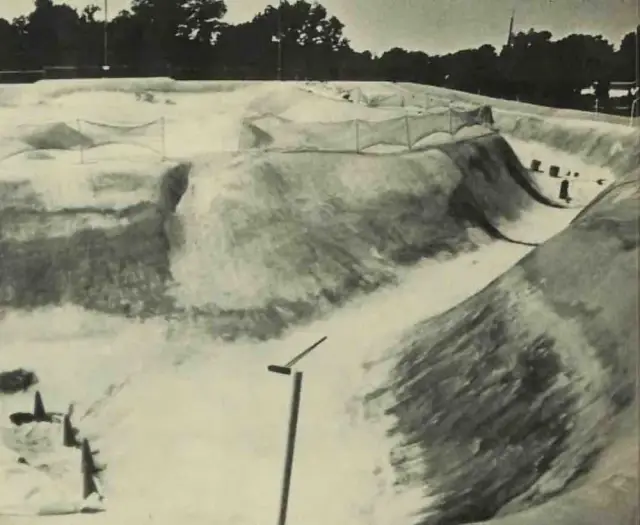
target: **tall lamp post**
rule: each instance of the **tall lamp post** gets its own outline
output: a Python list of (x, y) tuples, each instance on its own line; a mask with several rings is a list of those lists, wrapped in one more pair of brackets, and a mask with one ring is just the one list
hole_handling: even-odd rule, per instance
[(282, 79), (282, 49), (283, 27), (282, 14), (283, 6), (283, 2), (284, 1), (280, 0), (278, 10), (278, 46), (277, 69), (277, 78), (280, 82)]
[[(296, 371), (294, 377), (287, 436), (286, 450), (279, 513), (278, 525), (285, 525), (286, 523), (294, 454), (302, 386), (303, 373)], [(293, 371), (291, 367), (327, 339), (326, 335), (295, 357), (284, 366), (274, 365), (268, 365), (268, 371), (283, 375), (291, 375)]]
[(110, 69), (108, 61), (108, 0), (104, 0), (104, 11), (103, 34), (103, 63), (102, 68), (105, 73)]
[[(636, 90), (634, 98), (634, 102), (637, 110), (639, 104), (640, 96), (640, 0), (636, 0), (636, 21), (635, 44), (636, 42), (635, 53), (636, 87)], [(632, 119), (634, 115), (632, 110)]]

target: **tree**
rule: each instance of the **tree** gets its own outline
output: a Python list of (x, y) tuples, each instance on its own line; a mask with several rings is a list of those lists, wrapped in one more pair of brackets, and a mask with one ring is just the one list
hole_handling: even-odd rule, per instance
[(636, 42), (637, 36), (640, 31), (640, 25), (637, 30), (638, 31), (631, 32), (625, 35), (622, 40), (619, 50), (615, 53), (615, 64), (614, 73), (616, 80), (623, 81), (632, 81), (636, 80), (636, 55), (638, 43)]
[(89, 4), (83, 9), (80, 17), (81, 21), (85, 24), (91, 24), (96, 23), (95, 14), (101, 11), (101, 8), (94, 4)]
[(255, 53), (250, 47), (241, 42), (240, 38), (248, 39), (262, 55), (261, 68), (268, 64), (275, 73), (278, 60), (278, 42), (281, 46), (285, 78), (298, 76), (318, 78), (331, 76), (340, 66), (349, 48), (349, 43), (343, 34), (344, 24), (334, 16), (329, 16), (325, 7), (316, 2), (310, 3), (304, 0), (298, 0), (293, 3), (284, 0), (276, 7), (271, 5), (237, 30), (227, 27), (221, 37), (221, 49), (228, 51), (238, 45), (243, 53), (234, 52), (233, 56), (244, 64), (256, 63)]
[(8, 70), (19, 69), (20, 65), (21, 48), (20, 43), (20, 34), (17, 28), (13, 24), (2, 18), (0, 18), (0, 41), (2, 44), (0, 47), (0, 69), (6, 69)]
[(195, 58), (208, 56), (221, 27), (220, 21), (226, 13), (227, 9), (224, 0), (133, 0), (130, 14), (121, 13), (119, 22), (121, 26), (138, 32), (137, 36), (130, 32), (125, 36), (131, 43), (135, 42), (138, 53), (138, 59), (147, 63), (178, 66), (182, 64), (193, 64)]
[[(344, 35), (344, 24), (319, 3), (306, 0), (286, 0), (267, 7), (249, 22), (233, 25), (222, 22), (227, 10), (225, 0), (132, 0), (131, 8), (121, 12), (108, 23), (110, 66), (128, 66), (130, 75), (171, 74), (193, 79), (211, 77), (273, 79), (281, 64), (284, 78), (388, 80), (407, 81), (443, 86), (466, 91), (560, 107), (593, 108), (593, 101), (581, 95), (582, 88), (596, 85), (599, 99), (606, 105), (608, 88), (612, 81), (634, 81), (636, 74), (636, 32), (625, 35), (617, 51), (603, 36), (575, 34), (554, 41), (549, 31), (528, 30), (514, 35), (498, 55), (492, 46), (486, 45), (441, 56), (394, 47), (378, 57), (367, 51), (356, 53)], [(57, 0), (34, 0), (32, 12), (10, 22), (0, 19), (0, 69), (39, 69), (45, 66), (92, 66), (94, 71), (103, 61), (103, 21), (96, 18), (101, 8), (92, 4), (79, 11)]]
[(78, 61), (80, 20), (77, 12), (71, 7), (65, 4), (54, 5), (52, 0), (36, 0), (34, 10), (26, 18), (26, 23), (22, 29), (29, 61), (33, 67), (69, 65), (76, 65)]
[(479, 48), (461, 51), (441, 57), (440, 64), (440, 75), (446, 74), (446, 83), (444, 79), (440, 79), (446, 86), (454, 89), (472, 92), (480, 92), (486, 94), (495, 94), (498, 89), (500, 70), (498, 60), (494, 46), (484, 45)]

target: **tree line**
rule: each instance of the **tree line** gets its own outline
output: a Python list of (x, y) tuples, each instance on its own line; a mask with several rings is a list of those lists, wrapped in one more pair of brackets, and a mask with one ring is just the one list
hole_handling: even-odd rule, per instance
[[(98, 5), (89, 5), (80, 12), (69, 5), (48, 0), (35, 0), (32, 11), (11, 21), (0, 18), (0, 71), (51, 69), (49, 75), (92, 76), (108, 74), (112, 76), (171, 76), (178, 79), (233, 79), (379, 80), (416, 82), (498, 97), (559, 107), (592, 109), (593, 100), (579, 94), (582, 89), (595, 84), (601, 110), (614, 110), (607, 95), (611, 81), (634, 81), (636, 64), (636, 34), (628, 33), (617, 46), (600, 36), (575, 34), (556, 40), (549, 31), (532, 29), (512, 35), (501, 49), (487, 45), (443, 55), (393, 48), (377, 56), (368, 51), (355, 52), (344, 33), (345, 25), (318, 3), (305, 0), (286, 0), (267, 7), (247, 22), (233, 25), (223, 22), (228, 8), (223, 0), (132, 0), (130, 9), (121, 11), (104, 25)], [(23, 81), (25, 73), (3, 73), (0, 81)], [(108, 73), (100, 69), (105, 63), (111, 67)]]

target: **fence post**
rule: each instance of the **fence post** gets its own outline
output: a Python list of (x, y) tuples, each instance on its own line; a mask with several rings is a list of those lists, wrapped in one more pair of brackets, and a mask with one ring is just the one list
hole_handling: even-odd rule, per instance
[(166, 158), (166, 153), (165, 124), (165, 116), (161, 117), (161, 142), (162, 160), (164, 161)]
[(355, 119), (355, 133), (356, 149), (356, 153), (360, 153), (360, 146), (359, 127), (359, 119)]
[(408, 150), (412, 151), (412, 147), (410, 129), (409, 116), (405, 112), (405, 120), (406, 134)]
[[(80, 140), (80, 163), (84, 165), (84, 147), (82, 143), (82, 137)], [(77, 119), (77, 126), (79, 134), (82, 136), (82, 132), (81, 123), (80, 119)]]
[(81, 454), (82, 490), (82, 499), (85, 499), (95, 492), (97, 492), (97, 487), (94, 479), (95, 469), (95, 464), (93, 460), (91, 449), (87, 439), (84, 439), (82, 443)]
[(78, 444), (75, 438), (74, 430), (70, 421), (70, 415), (65, 413), (63, 420), (63, 446), (68, 447), (74, 447)]
[(47, 415), (46, 411), (40, 391), (36, 391), (34, 398), (34, 406), (33, 413), (35, 421), (39, 422), (47, 420)]

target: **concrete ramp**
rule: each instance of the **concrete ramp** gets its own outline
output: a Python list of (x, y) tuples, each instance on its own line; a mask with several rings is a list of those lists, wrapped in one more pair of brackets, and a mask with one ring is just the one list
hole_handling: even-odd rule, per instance
[(396, 466), (405, 479), (421, 480), (431, 503), (416, 516), (415, 524), (446, 525), (489, 521), (503, 525), (543, 524), (630, 524), (637, 509), (638, 462), (635, 387), (638, 346), (637, 314), (638, 200), (640, 188), (637, 171), (606, 194), (566, 230), (536, 249), (483, 291), (444, 314), (415, 326), (389, 356), (394, 363), (389, 383), (371, 395), (370, 402), (398, 418), (393, 431), (403, 443), (392, 454), (399, 459)]

